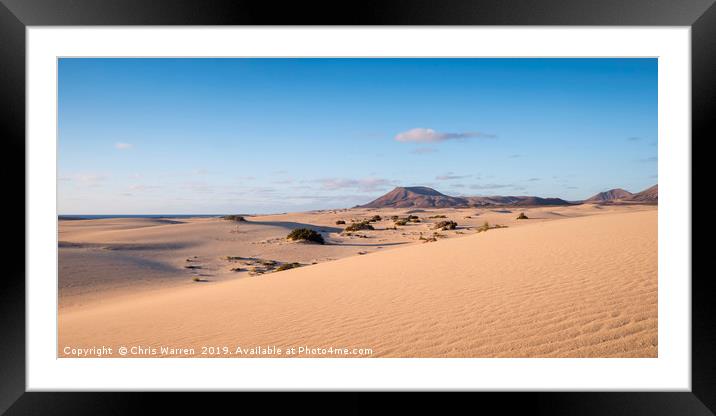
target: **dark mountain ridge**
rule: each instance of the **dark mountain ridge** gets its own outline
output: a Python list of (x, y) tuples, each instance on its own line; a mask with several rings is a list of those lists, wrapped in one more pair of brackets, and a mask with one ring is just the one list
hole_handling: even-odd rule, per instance
[(617, 188), (602, 192), (599, 193), (583, 201), (585, 203), (610, 204), (644, 203), (658, 203), (658, 184), (634, 194), (621, 188)]
[(557, 198), (545, 198), (534, 196), (498, 196), (476, 197), (454, 197), (443, 194), (431, 188), (422, 186), (415, 186), (411, 187), (398, 187), (368, 204), (357, 206), (363, 208), (452, 208), (492, 206), (539, 206), (570, 205), (573, 203)]

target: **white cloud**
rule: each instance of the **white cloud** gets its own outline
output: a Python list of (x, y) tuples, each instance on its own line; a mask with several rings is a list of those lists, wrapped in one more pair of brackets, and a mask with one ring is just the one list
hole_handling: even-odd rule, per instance
[(134, 184), (129, 186), (129, 190), (134, 191), (140, 192), (147, 191), (152, 191), (157, 190), (162, 188), (159, 186), (151, 185), (135, 184)]
[(443, 175), (436, 176), (435, 180), (450, 180), (466, 178), (470, 177), (472, 175), (454, 175), (453, 172), (449, 172)]
[(348, 189), (357, 189), (364, 192), (368, 192), (383, 189), (394, 184), (394, 182), (386, 179), (376, 178), (350, 179), (334, 178), (318, 179), (317, 181), (321, 184), (323, 189), (329, 190)]
[(465, 132), (451, 133), (439, 132), (435, 130), (427, 128), (413, 128), (413, 129), (400, 133), (395, 136), (395, 140), (402, 142), (417, 142), (421, 143), (438, 142), (455, 139), (478, 138), (495, 138), (495, 135), (478, 132)]
[(474, 184), (469, 187), (472, 189), (479, 190), (483, 190), (500, 189), (504, 188), (523, 189), (523, 187), (512, 185), (514, 184), (499, 184), (489, 183), (487, 184)]
[(115, 148), (119, 150), (127, 150), (132, 148), (133, 146), (132, 144), (123, 142), (116, 142), (115, 144)]

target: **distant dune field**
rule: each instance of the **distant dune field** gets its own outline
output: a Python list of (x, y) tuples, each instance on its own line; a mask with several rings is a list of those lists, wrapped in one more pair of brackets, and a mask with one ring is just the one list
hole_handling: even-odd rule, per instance
[[(657, 357), (657, 206), (588, 205), (497, 209), (430, 209), (415, 213), (422, 221), (392, 228), (391, 215), (407, 216), (406, 209), (355, 209), (250, 217), (240, 223), (211, 218), (176, 220), (128, 219), (60, 221), (59, 292), (59, 356), (67, 356), (65, 348), (138, 346), (159, 351), (138, 356), (202, 356), (204, 346), (227, 347), (233, 357), (265, 355), (235, 354), (237, 347), (331, 347), (372, 349), (372, 353), (351, 356), (393, 357)], [(287, 231), (305, 225), (322, 233), (328, 244), (321, 245), (287, 242)], [(364, 219), (378, 213), (382, 218), (371, 230), (345, 235), (336, 220)], [(260, 274), (261, 260), (303, 265), (291, 270)], [(458, 223), (456, 230), (432, 230), (441, 215)], [(508, 227), (476, 232), (486, 222)], [(162, 347), (188, 348), (183, 351), (162, 352)], [(435, 242), (423, 243), (436, 232), (440, 233)], [(523, 211), (530, 219), (515, 219)], [(299, 356), (326, 356), (319, 352)]]

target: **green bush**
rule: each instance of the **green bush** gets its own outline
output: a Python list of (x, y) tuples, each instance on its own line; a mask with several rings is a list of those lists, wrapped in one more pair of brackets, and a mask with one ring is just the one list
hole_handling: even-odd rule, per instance
[(240, 222), (246, 221), (244, 217), (239, 215), (228, 215), (223, 217), (221, 217), (225, 220)]
[(403, 226), (407, 225), (408, 220), (404, 219), (399, 219), (401, 220), (396, 220), (395, 223), (396, 226)]
[(522, 214), (521, 212), (517, 218), (519, 220), (524, 219), (528, 219), (528, 218), (522, 211)]
[(430, 217), (428, 217), (432, 219), (447, 218), (445, 215), (435, 215)]
[(292, 262), (294, 263), (289, 263), (283, 264), (275, 269), (275, 272), (292, 269), (293, 268), (301, 267), (301, 264), (296, 262)]
[(435, 242), (437, 241), (437, 237), (434, 235), (430, 237), (427, 238), (422, 235), (422, 233), (420, 233), (419, 240), (421, 240), (425, 243), (431, 242)]
[(457, 227), (457, 223), (453, 221), (441, 221), (435, 224), (434, 229), (449, 230), (453, 230)]
[(298, 241), (307, 241), (316, 243), (320, 244), (324, 244), (325, 242), (321, 234), (313, 230), (302, 228), (293, 230), (288, 234), (287, 239)]
[(343, 225), (347, 223), (343, 220), (337, 220), (335, 224), (338, 225)]
[(381, 219), (383, 218), (379, 215), (375, 215), (367, 222), (375, 222), (383, 220)]
[(345, 231), (350, 232), (358, 231), (363, 230), (374, 230), (374, 228), (370, 223), (366, 221), (361, 221), (363, 222), (357, 222), (353, 223), (347, 227), (346, 226)]
[(495, 229), (506, 228), (509, 226), (497, 224), (493, 226), (489, 226), (491, 225), (486, 221), (485, 220), (484, 224), (476, 229), (478, 233), (487, 231), (491, 229)]

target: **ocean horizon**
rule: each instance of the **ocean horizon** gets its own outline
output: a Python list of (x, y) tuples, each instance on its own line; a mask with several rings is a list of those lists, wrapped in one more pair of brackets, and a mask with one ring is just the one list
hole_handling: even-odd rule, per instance
[[(58, 215), (58, 220), (69, 220), (92, 219), (102, 219), (125, 218), (204, 218), (221, 217), (227, 215), (235, 215), (233, 214), (110, 214), (105, 215), (101, 214), (96, 215), (94, 214), (89, 215), (83, 214), (62, 214)], [(248, 214), (236, 214), (239, 215), (250, 215)]]

